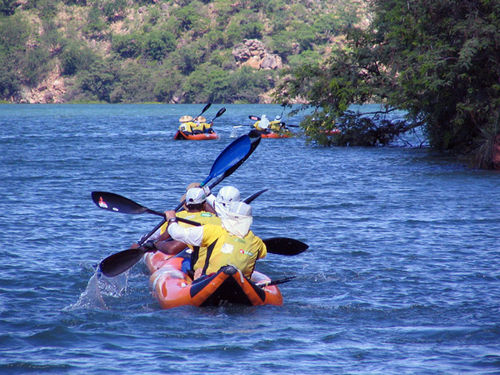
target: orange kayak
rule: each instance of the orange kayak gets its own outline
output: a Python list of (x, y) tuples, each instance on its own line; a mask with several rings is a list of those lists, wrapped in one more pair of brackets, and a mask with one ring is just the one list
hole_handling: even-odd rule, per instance
[(219, 137), (216, 132), (210, 133), (189, 134), (188, 134), (178, 130), (174, 136), (174, 140), (214, 140), (219, 138)]
[(183, 263), (189, 262), (190, 254), (186, 250), (175, 256), (169, 256), (159, 252), (146, 254), (145, 262), (151, 273), (150, 280), (153, 294), (159, 302), (162, 308), (167, 309), (186, 305), (199, 306), (218, 306), (231, 303), (253, 306), (262, 305), (283, 305), (283, 299), (279, 288), (275, 285), (264, 285), (272, 281), (267, 276), (257, 271), (253, 272), (251, 280), (247, 278), (236, 268), (230, 265), (222, 267), (217, 273), (193, 281), (189, 275), (183, 270)]
[(289, 138), (290, 136), (290, 134), (286, 133), (281, 133), (283, 134), (272, 132), (268, 132), (270, 133), (262, 133), (261, 136), (263, 138)]

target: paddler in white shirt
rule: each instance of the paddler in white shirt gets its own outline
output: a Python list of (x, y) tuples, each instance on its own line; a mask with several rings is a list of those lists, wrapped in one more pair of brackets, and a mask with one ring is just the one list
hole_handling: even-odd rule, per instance
[[(222, 204), (215, 200), (215, 210), (221, 221), (221, 225), (207, 224), (201, 226), (185, 227), (178, 224), (175, 211), (166, 211), (165, 215), (169, 223), (168, 232), (173, 239), (194, 246), (200, 246), (199, 260), (204, 258), (203, 265), (198, 261), (195, 265), (195, 271), (194, 278), (215, 273), (223, 266), (232, 265), (239, 269), (246, 277), (250, 278), (257, 260), (263, 258), (267, 255), (267, 249), (263, 241), (249, 229), (253, 220), (251, 206), (243, 202), (232, 201), (226, 204)], [(206, 254), (201, 253), (202, 248), (206, 248)]]

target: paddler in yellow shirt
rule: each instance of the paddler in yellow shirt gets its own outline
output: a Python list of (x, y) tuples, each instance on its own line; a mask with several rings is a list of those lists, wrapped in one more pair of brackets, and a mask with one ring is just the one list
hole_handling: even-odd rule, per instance
[[(220, 219), (216, 216), (214, 212), (210, 212), (211, 206), (206, 204), (206, 192), (209, 192), (208, 186), (205, 190), (198, 187), (189, 187), (197, 183), (189, 185), (185, 196), (185, 210), (178, 212), (176, 216), (197, 222), (203, 224), (215, 224), (220, 225)], [(206, 255), (206, 249), (202, 249), (198, 246), (191, 246), (182, 242), (168, 240), (170, 236), (167, 231), (168, 225), (167, 221), (160, 229), (160, 235), (154, 243), (155, 248), (165, 253), (174, 255), (180, 252), (188, 246), (192, 249), (190, 264), (185, 266), (186, 271), (189, 269), (194, 272), (194, 267), (199, 258), (199, 254)], [(189, 224), (181, 223), (184, 226), (189, 226)]]
[(266, 115), (264, 114), (262, 114), (261, 119), (254, 123), (254, 128), (261, 132), (267, 133), (268, 131), (269, 133), (269, 127), (270, 123)]
[(269, 123), (269, 129), (274, 132), (280, 134), (289, 133), (290, 131), (284, 122), (281, 121), (281, 116), (277, 115), (274, 120)]
[(195, 117), (193, 129), (194, 134), (207, 133), (211, 133), (214, 131), (211, 127), (212, 125), (208, 123), (206, 118), (202, 116), (198, 116), (196, 119)]
[(179, 131), (189, 135), (189, 134), (193, 134), (193, 129), (196, 124), (193, 121), (193, 120), (192, 116), (186, 115), (179, 117), (179, 122), (181, 123), (179, 126)]
[(215, 200), (215, 209), (221, 220), (221, 224), (209, 224), (193, 227), (184, 227), (178, 224), (175, 211), (166, 211), (165, 215), (169, 223), (168, 232), (173, 239), (188, 244), (205, 248), (207, 252), (203, 266), (195, 269), (195, 278), (217, 272), (220, 268), (226, 265), (232, 265), (239, 269), (249, 279), (254, 270), (257, 259), (264, 258), (267, 254), (267, 248), (263, 241), (249, 229), (253, 220), (251, 206), (243, 202), (234, 201), (224, 205), (220, 204)]

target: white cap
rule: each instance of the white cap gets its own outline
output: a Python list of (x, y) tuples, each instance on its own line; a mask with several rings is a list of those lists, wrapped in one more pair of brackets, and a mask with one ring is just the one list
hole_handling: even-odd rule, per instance
[(217, 195), (216, 201), (221, 204), (225, 205), (233, 201), (238, 202), (241, 200), (239, 191), (236, 187), (232, 186), (224, 186), (224, 187), (220, 189)]
[(202, 188), (194, 187), (196, 188), (190, 188), (186, 193), (186, 205), (199, 204), (205, 202), (206, 198), (206, 196)]
[(281, 116), (279, 115), (278, 114), (275, 118), (275, 120), (279, 121), (280, 119), (281, 121)]

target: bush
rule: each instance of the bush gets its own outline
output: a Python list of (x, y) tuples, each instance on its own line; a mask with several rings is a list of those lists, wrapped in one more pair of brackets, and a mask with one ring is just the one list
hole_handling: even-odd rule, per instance
[(0, 14), (4, 15), (9, 16), (15, 13), (15, 10), (17, 6), (17, 1), (15, 0), (0, 0)]
[(200, 17), (197, 12), (197, 8), (192, 3), (186, 6), (176, 9), (173, 14), (179, 22), (179, 26), (182, 31), (188, 31), (199, 21)]
[(80, 46), (75, 43), (69, 43), (64, 49), (60, 56), (61, 66), (63, 74), (68, 75), (73, 75), (79, 72), (79, 71), (88, 69), (92, 65), (96, 59), (95, 55), (90, 48), (84, 46)]
[(83, 29), (83, 31), (88, 37), (95, 38), (99, 37), (106, 26), (105, 22), (101, 19), (101, 12), (95, 4), (90, 10), (88, 16), (88, 22)]
[(27, 54), (24, 55), (21, 61), (21, 74), (23, 82), (28, 85), (33, 86), (43, 79), (49, 68), (48, 64), (49, 60), (49, 52), (44, 48), (34, 48), (36, 49), (29, 50)]
[(0, 98), (7, 99), (17, 94), (20, 88), (20, 82), (15, 69), (9, 56), (4, 53), (0, 53)]
[(140, 36), (135, 34), (126, 34), (124, 35), (114, 35), (112, 39), (112, 50), (123, 58), (133, 58), (139, 56), (141, 52), (142, 47), (141, 45), (142, 41)]
[(162, 30), (160, 31), (154, 31), (144, 35), (142, 43), (142, 49), (144, 56), (153, 60), (161, 61), (167, 54), (175, 49), (176, 45), (175, 40), (175, 36), (171, 32)]
[(97, 100), (109, 102), (110, 100), (110, 95), (113, 89), (116, 78), (116, 74), (111, 65), (101, 62), (99, 63), (93, 64), (89, 70), (81, 72), (78, 81), (78, 85), (82, 91), (92, 94)]
[(125, 0), (112, 0), (114, 1), (109, 1), (105, 2), (102, 8), (103, 13), (107, 19), (109, 21), (115, 20), (114, 19), (117, 14), (118, 14), (122, 13), (127, 6), (127, 1)]

